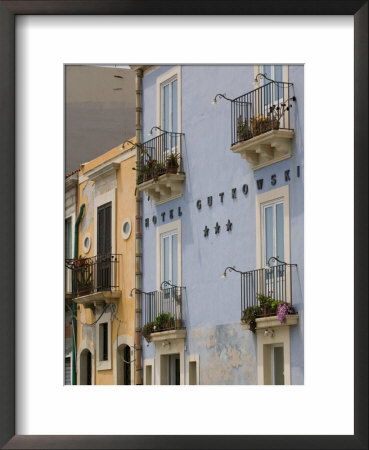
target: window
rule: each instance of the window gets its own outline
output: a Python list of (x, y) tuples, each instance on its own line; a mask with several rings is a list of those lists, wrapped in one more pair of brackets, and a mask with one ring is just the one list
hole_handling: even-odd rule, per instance
[(145, 368), (145, 385), (152, 385), (152, 365), (146, 365)]
[(283, 344), (275, 344), (277, 345), (272, 345), (271, 350), (271, 354), (272, 360), (271, 364), (272, 372), (272, 385), (284, 385), (284, 351)]
[(199, 375), (199, 354), (192, 354), (194, 355), (189, 355), (186, 357), (187, 363), (187, 384), (190, 385), (198, 385), (200, 384)]
[(145, 359), (143, 365), (144, 363), (144, 385), (153, 385), (154, 383), (154, 359)]
[[(270, 89), (267, 89), (265, 95), (265, 105), (271, 105), (274, 103), (280, 103), (280, 100), (283, 99), (283, 86), (276, 84), (274, 86), (270, 85)], [(282, 82), (283, 80), (283, 65), (263, 65), (261, 72), (266, 75), (269, 79)], [(263, 78), (260, 79), (264, 85), (270, 83), (270, 81)]]
[(284, 262), (284, 203), (282, 199), (262, 204), (263, 230), (262, 234), (263, 236), (263, 258), (262, 265), (265, 266), (270, 257), (276, 257)]
[(105, 323), (99, 324), (99, 360), (102, 361), (107, 361), (108, 359), (108, 324), (106, 321)]
[(178, 235), (176, 231), (162, 234), (161, 239), (161, 282), (167, 281), (177, 286), (178, 280)]
[(66, 385), (71, 385), (71, 357), (65, 357), (65, 365), (64, 384)]
[[(279, 82), (288, 82), (288, 66), (278, 65), (262, 65), (254, 67), (255, 76), (259, 73), (265, 74), (268, 79), (260, 77), (256, 87), (265, 86), (260, 101), (263, 106), (264, 116), (268, 114), (270, 107), (274, 105), (279, 106), (290, 97), (288, 87)], [(288, 114), (284, 114), (280, 119), (280, 128), (288, 128)], [(277, 82), (273, 84), (270, 80)]]
[(181, 284), (181, 221), (177, 220), (161, 226), (157, 228), (157, 285), (159, 290), (163, 281), (167, 281), (172, 284), (180, 286)]
[[(157, 78), (157, 125), (164, 130), (169, 132), (176, 133), (181, 131), (181, 68), (177, 65)], [(168, 134), (165, 139), (165, 146), (166, 150), (172, 149), (177, 147), (177, 136)]]
[[(289, 227), (289, 185), (281, 187), (271, 190), (256, 196), (256, 236), (257, 250), (256, 259), (258, 268), (263, 268), (272, 255), (283, 261), (289, 262), (290, 246)], [(272, 261), (269, 263), (272, 265)]]
[(162, 103), (161, 106), (161, 126), (165, 131), (174, 132), (178, 132), (178, 85), (177, 78), (175, 78), (163, 84), (162, 83), (161, 91), (162, 89), (161, 98)]
[(118, 349), (117, 354), (118, 352), (117, 363), (118, 367), (117, 368), (117, 384), (122, 385), (131, 385), (131, 351), (129, 345), (122, 344)]
[(190, 361), (189, 364), (189, 385), (195, 385), (197, 384), (196, 369), (196, 361)]
[(69, 259), (73, 258), (72, 249), (72, 218), (70, 217), (65, 220), (65, 259)]
[(111, 316), (110, 312), (104, 312), (100, 318), (96, 326), (96, 341), (97, 355), (96, 359), (97, 363), (97, 370), (109, 370), (112, 368), (111, 361)]
[[(74, 234), (73, 232), (74, 214), (71, 216), (65, 219), (65, 259), (73, 259), (73, 240)], [(65, 273), (65, 291), (68, 295), (72, 293), (72, 270), (66, 266)]]

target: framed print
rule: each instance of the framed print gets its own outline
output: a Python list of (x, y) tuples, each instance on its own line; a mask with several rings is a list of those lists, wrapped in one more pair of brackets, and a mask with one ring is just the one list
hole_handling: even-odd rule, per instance
[[(133, 6), (123, 1), (25, 2), (4, 1), (0, 3), (1, 37), (1, 97), (2, 199), (5, 204), (1, 235), (3, 255), (2, 270), (3, 313), (1, 317), (1, 445), (5, 448), (279, 448), (367, 448), (367, 293), (367, 254), (367, 158), (367, 29), (368, 4), (363, 1), (321, 2), (313, 7), (309, 2), (272, 2), (264, 1), (225, 5), (189, 2), (186, 6), (157, 1), (155, 10), (138, 2)], [(183, 65), (216, 64), (258, 65), (269, 78), (278, 78), (279, 65), (304, 65), (304, 169), (306, 177), (305, 253), (303, 259), (306, 269), (304, 324), (305, 365), (300, 384), (293, 386), (201, 386), (120, 386), (63, 386), (63, 343), (57, 336), (63, 328), (64, 303), (63, 299), (64, 157), (64, 67), (68, 64), (155, 64), (171, 65), (170, 69), (145, 78), (146, 100), (171, 107), (171, 117), (153, 110), (144, 117), (144, 133), (150, 132), (150, 122), (175, 134), (187, 133), (177, 120), (178, 104), (188, 101)], [(180, 238), (187, 232), (181, 224), (186, 215), (199, 214), (196, 197), (170, 223), (160, 216), (160, 223), (155, 228), (148, 201), (148, 229), (156, 245), (157, 271), (146, 278), (160, 288), (169, 278), (177, 288), (182, 283)], [(273, 197), (260, 193), (255, 200), (259, 213), (260, 234), (256, 241), (263, 266), (274, 256), (290, 252), (278, 233), (283, 222), (285, 237), (290, 221), (277, 221), (295, 201), (294, 192), (278, 185)], [(193, 350), (186, 366), (182, 357), (188, 350), (178, 346), (178, 358), (169, 358), (165, 340), (152, 344), (160, 348), (160, 364), (168, 363), (165, 380), (197, 379), (203, 357)], [(97, 332), (96, 378), (116, 365), (114, 343), (106, 340), (112, 325), (106, 317)], [(278, 382), (289, 375), (281, 370), (281, 345), (271, 346), (268, 340), (275, 330), (264, 329), (260, 348), (273, 363), (274, 371), (260, 373), (260, 379)], [(232, 148), (243, 140), (277, 130), (261, 129), (261, 120), (248, 115), (246, 107), (241, 127), (236, 128)], [(103, 224), (115, 214), (115, 194), (102, 187), (93, 205)], [(108, 244), (114, 246), (116, 235), (124, 247), (130, 240), (133, 219), (127, 212), (114, 224)], [(81, 235), (81, 253), (96, 256), (107, 243), (87, 227)], [(233, 220), (218, 222), (209, 224), (211, 237), (226, 237)], [(86, 166), (87, 175), (98, 186), (102, 175), (97, 168)], [(281, 95), (272, 92), (263, 103), (273, 110)], [(147, 355), (144, 376), (150, 378), (151, 351), (148, 343), (143, 353)], [(171, 301), (171, 293), (164, 291), (155, 304)], [(117, 379), (132, 380), (132, 370), (116, 374)], [(207, 86), (197, 83), (198, 88), (198, 101), (202, 101)], [(283, 128), (289, 129), (290, 117), (283, 112)], [(81, 353), (78, 363), (88, 367), (87, 355)], [(165, 214), (165, 200), (153, 197)], [(202, 200), (202, 210), (210, 207), (208, 198)], [(90, 295), (80, 282), (81, 297)], [(166, 143), (171, 154), (179, 145)], [(211, 348), (211, 339), (205, 339), (203, 347)], [(179, 202), (177, 190), (169, 200)], [(137, 181), (145, 188), (150, 178)], [(189, 182), (192, 173), (184, 160)], [(97, 259), (99, 267), (107, 262)], [(269, 46), (272, 36), (276, 46)]]

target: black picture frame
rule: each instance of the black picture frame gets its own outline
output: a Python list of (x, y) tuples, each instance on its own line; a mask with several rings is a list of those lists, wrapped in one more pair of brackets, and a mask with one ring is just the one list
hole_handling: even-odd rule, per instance
[[(0, 317), (0, 375), (0, 445), (7, 449), (44, 448), (69, 448), (174, 449), (218, 449), (222, 448), (235, 449), (247, 448), (252, 449), (368, 449), (368, 131), (368, 2), (364, 0), (278, 0), (231, 1), (223, 2), (213, 0), (177, 2), (166, 0), (147, 1), (143, 0), (32, 1), (0, 1), (0, 147), (1, 153), (0, 176), (0, 197), (3, 208), (0, 223), (0, 247), (2, 254), (0, 269), (1, 312)], [(15, 269), (15, 161), (15, 16), (22, 14), (147, 14), (266, 15), (354, 15), (354, 59), (355, 63), (354, 116), (355, 120), (354, 139), (354, 163), (355, 167), (354, 182), (355, 197), (354, 230), (354, 269), (355, 342), (354, 357), (354, 436), (344, 436), (253, 436), (249, 435), (229, 436), (109, 436), (15, 436), (15, 293), (16, 288)], [(340, 184), (338, 180), (337, 191), (339, 196)]]

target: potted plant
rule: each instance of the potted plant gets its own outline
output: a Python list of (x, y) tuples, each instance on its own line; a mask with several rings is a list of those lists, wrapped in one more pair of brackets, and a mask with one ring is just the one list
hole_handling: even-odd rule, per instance
[(254, 334), (256, 330), (256, 318), (261, 315), (260, 314), (261, 308), (258, 306), (250, 306), (243, 311), (243, 315), (242, 316), (241, 321), (249, 325), (250, 329)]
[(245, 123), (240, 115), (237, 120), (237, 141), (241, 141), (249, 139), (252, 135), (250, 127), (248, 124), (247, 119), (246, 119)]
[(141, 333), (144, 338), (145, 338), (148, 343), (150, 342), (150, 336), (152, 332), (153, 334), (154, 328), (154, 322), (149, 322), (143, 326)]
[(172, 174), (176, 174), (178, 170), (179, 164), (178, 160), (180, 157), (180, 155), (179, 154), (171, 153), (170, 154), (167, 158), (166, 163), (167, 172)]
[(161, 163), (157, 162), (157, 160), (150, 158), (148, 158), (145, 164), (141, 167), (131, 169), (135, 170), (139, 172), (139, 174), (137, 178), (137, 184), (139, 184), (145, 181), (147, 181), (153, 178), (155, 181), (161, 174), (165, 173), (166, 169), (165, 165)]
[(277, 309), (278, 305), (282, 302), (279, 300), (274, 300), (270, 295), (266, 296), (262, 294), (255, 294), (257, 295), (257, 299), (259, 303), (263, 316), (267, 316), (271, 315), (276, 314)]
[(155, 329), (157, 331), (174, 328), (174, 319), (171, 314), (170, 312), (166, 313), (162, 313), (157, 316), (154, 323)]
[(255, 116), (252, 118), (250, 120), (252, 135), (255, 136), (263, 133), (271, 129), (271, 121), (270, 116), (265, 117), (263, 114), (258, 114), (260, 115)]

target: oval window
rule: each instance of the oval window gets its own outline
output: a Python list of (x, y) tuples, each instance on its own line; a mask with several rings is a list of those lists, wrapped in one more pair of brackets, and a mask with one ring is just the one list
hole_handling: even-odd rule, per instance
[(122, 229), (122, 233), (123, 239), (128, 239), (130, 235), (131, 231), (131, 223), (129, 219), (128, 218), (123, 221)]
[(83, 250), (86, 255), (89, 252), (91, 244), (91, 240), (90, 235), (89, 233), (86, 233), (84, 238), (83, 241)]

